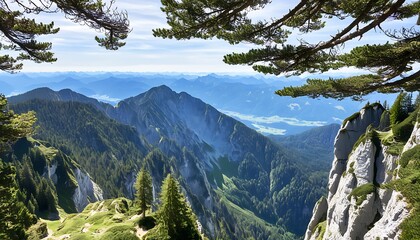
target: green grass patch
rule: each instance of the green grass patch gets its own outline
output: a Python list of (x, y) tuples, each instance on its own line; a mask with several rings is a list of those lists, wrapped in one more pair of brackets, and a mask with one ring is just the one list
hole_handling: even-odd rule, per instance
[(402, 194), (407, 200), (411, 209), (409, 217), (402, 222), (401, 226), (402, 232), (401, 239), (420, 239), (420, 171), (420, 147), (419, 145), (405, 152), (402, 156), (400, 161), (401, 165), (399, 172), (400, 179), (393, 181), (390, 185), (394, 189), (401, 192)]
[(379, 139), (380, 139), (382, 143), (387, 144), (387, 143), (390, 144), (394, 141), (393, 138), (393, 134), (392, 130), (390, 130), (385, 132), (379, 131), (377, 131)]
[(325, 219), (325, 221), (318, 223), (315, 228), (315, 234), (319, 236), (315, 239), (317, 240), (322, 240), (326, 230), (327, 221)]
[(414, 125), (417, 119), (418, 110), (413, 112), (410, 115), (400, 123), (396, 124), (393, 127), (392, 125), (392, 130), (394, 134), (395, 138), (401, 141), (406, 142), (409, 138), (411, 134), (414, 127)]
[(378, 136), (381, 141), (382, 144), (386, 146), (387, 146), (387, 148), (386, 152), (389, 154), (396, 156), (400, 155), (402, 152), (405, 142), (397, 140), (394, 136), (393, 132), (394, 131), (390, 130), (386, 132), (384, 132), (376, 131), (378, 132)]
[(402, 156), (400, 160), (400, 163), (401, 167), (405, 168), (409, 163), (413, 163), (409, 165), (415, 169), (419, 169), (420, 157), (420, 145), (418, 145), (413, 148), (405, 152)]
[(367, 199), (367, 195), (374, 192), (376, 188), (373, 183), (368, 183), (363, 185), (362, 185), (352, 190), (353, 191), (349, 194), (348, 199), (349, 200), (352, 198), (350, 197), (355, 197), (356, 199), (356, 205), (358, 206), (360, 205)]
[[(138, 218), (132, 217), (137, 213), (130, 211), (131, 201), (124, 198), (120, 198), (116, 199), (111, 199), (90, 204), (81, 213), (75, 214), (67, 214), (61, 223), (60, 220), (54, 221), (45, 221), (50, 229), (54, 232), (54, 236), (59, 237), (67, 234), (71, 235), (71, 239), (122, 239), (138, 239), (135, 235), (135, 227), (137, 224)], [(121, 213), (122, 209), (124, 213)]]
[(97, 225), (102, 225), (106, 224), (105, 222), (110, 220), (114, 215), (112, 212), (108, 211), (104, 212), (98, 212), (87, 218), (86, 221), (92, 224)]
[(392, 155), (397, 156), (401, 154), (404, 146), (406, 144), (403, 142), (397, 142), (389, 146), (389, 148), (387, 148), (387, 153)]
[(235, 184), (228, 176), (224, 175), (223, 176), (223, 182), (222, 189), (237, 190), (238, 190), (237, 186)]
[[(284, 230), (282, 227), (273, 225), (256, 216), (254, 213), (246, 209), (244, 209), (232, 202), (223, 195), (220, 199), (220, 203), (227, 208), (232, 215), (231, 216), (235, 226), (245, 226), (244, 228), (238, 229), (238, 234), (241, 234), (241, 236), (248, 236), (245, 238), (238, 238), (241, 239), (267, 239), (271, 240), (278, 239), (286, 240), (297, 239), (297, 236)], [(266, 234), (258, 237), (253, 234), (258, 230)]]
[(69, 214), (64, 220), (59, 227), (58, 226), (57, 232), (59, 235), (68, 234), (74, 232), (80, 232), (81, 228), (83, 227), (85, 223), (85, 219), (78, 217), (78, 214)]
[(123, 225), (115, 226), (110, 228), (104, 233), (100, 239), (101, 240), (136, 240), (139, 238), (135, 235), (136, 229), (131, 225), (126, 224), (128, 225)]
[(54, 148), (50, 147), (47, 147), (43, 145), (39, 145), (38, 148), (47, 158), (50, 161), (55, 157), (58, 152), (58, 150)]
[(71, 234), (71, 238), (69, 239), (74, 240), (89, 240), (95, 237), (90, 233), (73, 233), (75, 234)]
[(353, 114), (352, 115), (345, 119), (344, 120), (342, 126), (344, 126), (348, 123), (346, 122), (350, 122), (354, 120), (360, 116), (360, 112), (357, 112)]

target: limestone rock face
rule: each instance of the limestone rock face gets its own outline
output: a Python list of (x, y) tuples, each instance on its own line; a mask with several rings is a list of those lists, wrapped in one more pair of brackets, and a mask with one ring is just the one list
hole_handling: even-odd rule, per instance
[(88, 174), (82, 171), (78, 168), (77, 167), (74, 171), (74, 172), (78, 186), (74, 191), (73, 197), (72, 198), (74, 202), (77, 211), (80, 212), (91, 202), (99, 201), (103, 200), (103, 196), (102, 189), (94, 182), (93, 182)]
[(373, 105), (373, 106), (362, 109), (357, 115), (354, 119), (350, 119), (342, 126), (337, 135), (335, 140), (334, 147), (334, 159), (332, 168), (330, 172), (328, 188), (329, 188), (329, 195), (328, 199), (330, 199), (332, 195), (334, 195), (337, 189), (340, 178), (345, 169), (347, 160), (352, 150), (354, 145), (361, 135), (365, 133), (366, 129), (370, 124), (373, 127), (378, 127), (380, 123), (380, 119), (382, 114), (384, 110), (381, 105)]
[[(329, 191), (328, 198), (318, 202), (314, 209), (312, 218), (308, 226), (305, 239), (398, 239), (401, 232), (399, 226), (409, 214), (405, 200), (400, 193), (391, 189), (383, 189), (378, 186), (389, 182), (398, 176), (396, 172), (399, 167), (398, 162), (399, 156), (392, 155), (387, 152), (388, 147), (383, 145), (367, 126), (371, 125), (375, 128), (379, 127), (380, 117), (384, 109), (379, 106), (371, 106), (363, 110), (350, 121), (343, 126), (337, 135), (335, 143), (335, 156), (330, 175), (328, 186)], [(406, 151), (420, 143), (420, 127), (417, 123), (409, 140), (402, 151)], [(363, 133), (367, 134), (358, 141)], [(326, 216), (325, 219), (319, 216)]]
[(315, 239), (319, 236), (315, 235), (317, 236), (314, 235), (314, 231), (316, 231), (315, 226), (316, 228), (317, 223), (324, 221), (325, 221), (326, 217), (327, 207), (328, 209), (328, 204), (326, 198), (322, 197), (316, 204), (313, 211), (312, 217), (308, 226), (305, 236), (306, 239), (309, 239), (312, 235), (311, 239)]
[(418, 144), (420, 144), (420, 123), (418, 122), (417, 122), (414, 127), (413, 131), (409, 139), (404, 147), (403, 151), (405, 151), (409, 150)]

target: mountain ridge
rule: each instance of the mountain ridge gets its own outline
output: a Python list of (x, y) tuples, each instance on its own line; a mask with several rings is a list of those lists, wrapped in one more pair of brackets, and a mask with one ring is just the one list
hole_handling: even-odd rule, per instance
[[(130, 195), (130, 188), (147, 152), (142, 153), (141, 158), (128, 161), (130, 167), (123, 165), (117, 154), (124, 151), (115, 143), (116, 150), (108, 144), (107, 134), (102, 122), (109, 122), (111, 130), (114, 124), (123, 124), (132, 137), (143, 143), (146, 151), (156, 148), (167, 156), (161, 158), (159, 167), (149, 159), (149, 171), (156, 172), (154, 177), (161, 178), (167, 170), (175, 171), (175, 175), (184, 180), (180, 181), (208, 236), (214, 238), (223, 231), (232, 239), (239, 239), (243, 237), (274, 236), (287, 237), (285, 229), (299, 235), (303, 234), (304, 228), (301, 223), (309, 221), (310, 207), (326, 191), (322, 188), (312, 188), (322, 184), (319, 173), (309, 169), (301, 170), (302, 161), (299, 154), (291, 154), (273, 143), (267, 138), (200, 100), (185, 93), (176, 93), (166, 86), (161, 86), (152, 89), (145, 93), (121, 101), (114, 107), (109, 105), (98, 110), (97, 103), (79, 96), (86, 103), (76, 103), (76, 96), (69, 102), (64, 97), (51, 100), (32, 100), (19, 103), (12, 99), (11, 107), (20, 112), (30, 110), (38, 110), (40, 125), (48, 124), (62, 127), (43, 135), (57, 144), (64, 144), (77, 138), (65, 137), (67, 133), (61, 131), (68, 128), (83, 134), (88, 128), (95, 138), (90, 144), (98, 140), (104, 144), (105, 148), (92, 147), (97, 150), (90, 153), (79, 145), (72, 143), (69, 150), (86, 157), (91, 154), (106, 162), (111, 160), (112, 166), (121, 166), (124, 170), (114, 177), (97, 181), (106, 192), (111, 183), (109, 179), (119, 179), (120, 187), (126, 189), (124, 193)], [(100, 173), (87, 162), (80, 162), (88, 168), (94, 180), (108, 171), (104, 169)], [(59, 113), (65, 116), (71, 114), (79, 117), (72, 122), (61, 118), (49, 119), (44, 116), (54, 116)], [(247, 215), (237, 211), (238, 208), (254, 213), (255, 222), (249, 222)], [(76, 126), (74, 122), (86, 122), (91, 124)], [(150, 159), (157, 159), (159, 154), (155, 155)], [(155, 189), (159, 191), (159, 186), (154, 185)], [(81, 134), (82, 139), (86, 137)]]

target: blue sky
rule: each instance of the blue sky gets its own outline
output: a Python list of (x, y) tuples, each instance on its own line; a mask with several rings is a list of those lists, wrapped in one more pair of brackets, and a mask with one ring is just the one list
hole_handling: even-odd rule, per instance
[[(245, 51), (253, 47), (248, 44), (230, 45), (224, 41), (216, 40), (205, 40), (195, 39), (187, 41), (180, 41), (156, 38), (152, 37), (152, 29), (166, 26), (165, 16), (160, 10), (160, 0), (117, 0), (116, 5), (120, 9), (126, 9), (133, 29), (127, 40), (127, 45), (117, 51), (108, 51), (98, 46), (93, 36), (102, 34), (93, 30), (67, 20), (60, 13), (39, 15), (35, 16), (38, 21), (48, 22), (53, 21), (60, 29), (60, 33), (40, 39), (53, 42), (53, 50), (58, 61), (51, 64), (37, 64), (25, 61), (24, 72), (82, 71), (96, 71), (169, 72), (206, 73), (214, 72), (219, 73), (233, 73), (254, 74), (250, 66), (233, 66), (224, 64), (222, 60), (224, 55), (228, 53)], [(289, 9), (293, 7), (296, 1), (287, 1), (274, 0), (266, 8), (251, 14), (253, 19), (262, 19), (266, 17), (279, 17)], [(295, 43), (299, 39), (305, 38), (315, 42), (326, 36), (332, 35), (341, 29), (345, 22), (332, 21), (321, 33), (316, 33), (309, 36), (294, 34), (290, 41)], [(349, 49), (356, 44), (365, 43), (375, 43), (387, 41), (382, 35), (371, 33), (364, 36), (362, 41), (356, 40), (345, 45)], [(413, 26), (416, 19), (411, 19), (403, 23), (399, 22), (389, 22), (383, 25), (384, 29), (402, 25)], [(353, 73), (354, 69), (340, 70), (340, 74), (346, 72)]]

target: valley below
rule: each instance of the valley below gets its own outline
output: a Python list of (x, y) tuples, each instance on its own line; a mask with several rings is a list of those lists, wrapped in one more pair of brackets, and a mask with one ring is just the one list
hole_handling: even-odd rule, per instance
[[(401, 141), (390, 130), (388, 111), (378, 103), (367, 105), (359, 112), (344, 120), (343, 125), (331, 124), (313, 128), (294, 135), (264, 135), (185, 92), (176, 92), (167, 86), (161, 85), (112, 105), (67, 89), (56, 91), (43, 87), (8, 98), (10, 108), (17, 113), (36, 112), (36, 131), (32, 136), (18, 140), (1, 156), (2, 160), (15, 165), (17, 179), (23, 202), (41, 220), (28, 231), (32, 239), (140, 239), (146, 237), (148, 231), (137, 224), (141, 218), (138, 210), (132, 201), (135, 195), (134, 185), (137, 174), (142, 167), (151, 174), (153, 191), (153, 202), (151, 211), (146, 214), (153, 217), (160, 203), (161, 184), (169, 173), (176, 178), (197, 220), (200, 233), (206, 239), (339, 239), (344, 236), (362, 238), (367, 234), (375, 234), (368, 230), (374, 226), (387, 220), (387, 207), (379, 207), (374, 218), (366, 220), (358, 206), (365, 201), (354, 190), (371, 183), (380, 196), (394, 194), (392, 189), (381, 193), (382, 185), (391, 184), (394, 178), (387, 172), (395, 170), (398, 155), (392, 158), (393, 163), (371, 163), (375, 176), (366, 177), (363, 163), (349, 165), (346, 157), (359, 159), (359, 154), (368, 150), (353, 150), (373, 131), (380, 131), (381, 141), (393, 141), (402, 148), (407, 140)], [(336, 206), (344, 207), (354, 217), (340, 216), (340, 222), (336, 222), (338, 212), (333, 212)], [(335, 195), (335, 189), (342, 189), (340, 178), (345, 178), (347, 190), (341, 190)], [(360, 219), (364, 219), (366, 226), (360, 227)], [(380, 150), (390, 148), (374, 145)], [(416, 145), (418, 140), (412, 140), (412, 145)], [(341, 206), (346, 198), (347, 205)], [(397, 235), (389, 232), (388, 237)], [(389, 164), (394, 167), (387, 171)], [(399, 157), (403, 153), (397, 149)], [(379, 201), (392, 201), (387, 198)], [(353, 228), (358, 230), (341, 230)]]

